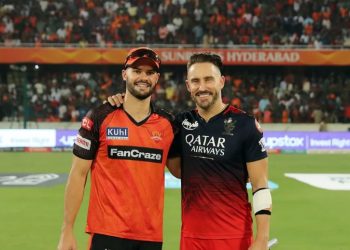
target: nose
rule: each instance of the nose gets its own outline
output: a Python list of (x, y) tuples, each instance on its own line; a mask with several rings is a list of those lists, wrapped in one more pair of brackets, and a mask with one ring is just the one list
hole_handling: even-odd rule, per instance
[(145, 71), (141, 71), (140, 75), (138, 76), (143, 79), (146, 78), (147, 78), (147, 73)]
[(201, 91), (206, 90), (206, 85), (204, 81), (200, 81), (198, 84), (198, 90)]
[(149, 76), (147, 72), (146, 71), (142, 71), (139, 76), (140, 78), (140, 79), (144, 80), (149, 79)]

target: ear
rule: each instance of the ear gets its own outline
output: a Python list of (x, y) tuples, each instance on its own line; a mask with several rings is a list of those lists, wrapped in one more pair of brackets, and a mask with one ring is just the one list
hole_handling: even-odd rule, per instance
[(225, 84), (225, 76), (222, 76), (221, 75), (220, 80), (221, 89), (223, 89), (223, 88)]
[(186, 83), (187, 90), (190, 92), (191, 92), (189, 84), (189, 82), (186, 78), (185, 84)]
[(125, 82), (126, 80), (126, 69), (123, 69), (122, 72), (122, 77)]
[(160, 76), (160, 73), (157, 73), (156, 85), (157, 84), (158, 84)]

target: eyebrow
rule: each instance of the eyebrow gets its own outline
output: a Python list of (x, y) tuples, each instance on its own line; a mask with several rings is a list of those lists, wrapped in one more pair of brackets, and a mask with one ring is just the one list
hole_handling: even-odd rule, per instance
[(214, 76), (205, 76), (203, 77), (196, 77), (190, 78), (190, 81), (199, 80), (201, 78), (203, 78), (205, 80), (211, 80), (215, 78)]
[(215, 79), (215, 77), (213, 76), (206, 76), (203, 78), (207, 80), (211, 79)]
[(138, 67), (129, 67), (135, 70), (137, 70), (149, 72), (158, 72), (156, 70), (152, 68), (153, 69), (142, 69)]

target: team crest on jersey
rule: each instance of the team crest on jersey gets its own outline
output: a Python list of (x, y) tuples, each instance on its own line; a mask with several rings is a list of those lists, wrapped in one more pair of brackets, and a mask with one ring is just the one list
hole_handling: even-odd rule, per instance
[(234, 135), (233, 132), (234, 128), (235, 130), (236, 124), (236, 120), (234, 120), (230, 117), (224, 120), (224, 130), (225, 130), (223, 134), (226, 135)]
[(156, 142), (158, 142), (162, 140), (162, 133), (158, 131), (152, 131), (151, 135), (151, 139), (155, 141)]
[(128, 128), (120, 127), (107, 127), (106, 132), (106, 138), (110, 140), (128, 140)]
[(186, 118), (182, 123), (182, 126), (187, 130), (194, 130), (199, 126), (198, 121), (196, 121), (193, 123), (189, 122)]

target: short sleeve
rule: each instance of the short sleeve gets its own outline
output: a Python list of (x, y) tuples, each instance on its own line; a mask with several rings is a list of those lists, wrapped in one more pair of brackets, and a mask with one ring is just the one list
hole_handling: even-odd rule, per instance
[(251, 118), (248, 122), (249, 123), (247, 127), (247, 136), (244, 145), (245, 158), (247, 162), (250, 162), (259, 160), (267, 157), (267, 153), (263, 142), (263, 132), (260, 125), (255, 119)]
[(75, 141), (73, 148), (73, 154), (80, 158), (88, 160), (92, 160), (95, 156), (99, 146), (99, 124), (97, 118), (96, 112), (90, 110), (82, 120), (80, 129)]

